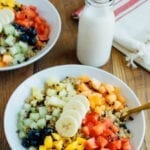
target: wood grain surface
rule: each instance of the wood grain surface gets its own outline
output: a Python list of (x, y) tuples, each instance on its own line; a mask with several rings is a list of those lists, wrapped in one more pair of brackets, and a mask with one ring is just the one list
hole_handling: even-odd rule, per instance
[[(71, 13), (78, 8), (83, 5), (83, 0), (50, 0), (55, 6), (58, 10), (60, 14), (62, 23), (62, 29), (61, 34), (56, 44), (52, 50), (45, 56), (41, 59), (35, 63), (23, 68), (12, 71), (4, 72), (0, 72), (0, 150), (8, 150), (10, 149), (4, 134), (3, 120), (5, 107), (11, 94), (20, 83), (33, 74), (48, 67), (59, 65), (68, 64), (79, 64), (79, 63), (76, 57), (76, 47), (77, 31), (78, 23), (71, 19)], [(127, 67), (125, 59), (123, 55), (114, 48), (112, 48), (112, 53), (108, 63), (100, 68), (111, 73), (115, 75), (125, 82), (135, 93), (143, 104), (147, 102), (150, 101), (150, 73), (146, 71), (142, 68), (138, 67), (138, 69), (132, 69)], [(146, 131), (145, 138), (141, 150), (150, 150), (150, 110), (145, 111), (146, 125)]]

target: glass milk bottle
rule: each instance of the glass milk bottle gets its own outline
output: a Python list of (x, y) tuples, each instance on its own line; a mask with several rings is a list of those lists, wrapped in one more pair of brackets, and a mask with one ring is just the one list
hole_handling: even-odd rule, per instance
[(113, 1), (107, 0), (85, 0), (86, 5), (83, 11), (80, 16), (79, 21), (78, 31), (77, 46), (77, 57), (79, 61), (83, 64), (92, 66), (99, 67), (105, 64), (109, 59), (111, 52), (113, 38), (114, 30), (114, 26), (115, 22), (114, 15), (111, 5)]

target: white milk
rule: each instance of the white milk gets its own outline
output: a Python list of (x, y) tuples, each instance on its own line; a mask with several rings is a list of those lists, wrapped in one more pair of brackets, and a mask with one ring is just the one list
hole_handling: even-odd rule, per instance
[(110, 6), (102, 4), (103, 6), (96, 7), (92, 6), (86, 6), (83, 12), (80, 17), (79, 22), (78, 32), (77, 47), (77, 56), (79, 60), (82, 64), (94, 66), (98, 67), (104, 65), (108, 60), (111, 53), (112, 42), (113, 38), (114, 30), (114, 15), (110, 7)]

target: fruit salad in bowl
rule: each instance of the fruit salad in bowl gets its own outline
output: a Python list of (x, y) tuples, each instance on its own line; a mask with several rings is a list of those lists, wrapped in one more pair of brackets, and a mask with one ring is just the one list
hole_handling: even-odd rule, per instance
[[(32, 150), (47, 150), (51, 149), (60, 150), (133, 150), (139, 150), (143, 140), (145, 129), (145, 122), (143, 113), (138, 114), (134, 117), (130, 117), (129, 120), (124, 120), (120, 119), (121, 114), (129, 108), (140, 104), (139, 103), (135, 95), (122, 81), (110, 74), (98, 69), (86, 66), (78, 65), (67, 65), (65, 66), (53, 67), (40, 72), (34, 75), (22, 83), (16, 90), (11, 97), (6, 107), (4, 124), (6, 136), (11, 148), (13, 149), (17, 148), (21, 150), (27, 149)], [(137, 122), (141, 126), (140, 130), (137, 126)], [(10, 111), (13, 106), (16, 111)], [(26, 92), (21, 94), (21, 90)], [(9, 122), (11, 122), (11, 127), (10, 129)]]
[[(41, 5), (39, 0), (32, 0), (34, 1), (29, 0), (25, 1), (21, 0), (8, 0), (10, 1), (5, 1), (1, 3), (0, 4), (0, 37), (1, 35), (0, 42), (0, 71), (7, 70), (9, 70), (19, 68), (27, 65), (37, 60), (49, 52), (57, 40), (60, 33), (60, 18), (57, 12), (57, 11), (51, 3), (46, 0), (44, 0)], [(48, 13), (45, 13), (44, 9), (48, 11)], [(50, 16), (52, 15), (53, 17)]]
[[(118, 88), (106, 83), (102, 83), (95, 79), (85, 75), (83, 76), (79, 76), (75, 78), (71, 77), (68, 77), (60, 81), (56, 81), (51, 79), (45, 83), (45, 88), (42, 92), (39, 88), (32, 87), (31, 94), (26, 100), (22, 108), (19, 112), (18, 117), (18, 135), (22, 140), (22, 144), (25, 148), (38, 147), (42, 150), (44, 146), (46, 150), (53, 148), (58, 150), (58, 144), (59, 142), (59, 149), (92, 149), (109, 148), (114, 147), (115, 150), (122, 149), (126, 149), (131, 150), (130, 138), (131, 136), (130, 130), (127, 128), (125, 122), (120, 120), (119, 116), (123, 110), (127, 109), (125, 99), (121, 95)], [(58, 139), (54, 139), (57, 134)]]

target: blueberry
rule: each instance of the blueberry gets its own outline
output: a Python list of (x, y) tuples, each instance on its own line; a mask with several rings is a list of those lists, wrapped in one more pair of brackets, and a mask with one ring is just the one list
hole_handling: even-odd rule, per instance
[(20, 27), (21, 26), (15, 23), (14, 23), (12, 24), (15, 28), (16, 29), (18, 30)]
[(30, 140), (27, 138), (23, 138), (21, 143), (23, 147), (28, 148), (32, 145), (30, 145)]
[(32, 27), (28, 29), (26, 33), (31, 37), (35, 37), (37, 34), (37, 33), (34, 27)]
[(27, 31), (26, 27), (20, 25), (16, 23), (11, 24), (16, 28), (14, 29), (16, 29), (22, 32), (26, 32)]
[(26, 42), (28, 42), (30, 37), (28, 37), (30, 36), (26, 34), (22, 34), (20, 37), (20, 40)]
[(31, 145), (31, 146), (35, 146), (36, 147), (40, 145), (40, 141), (38, 140), (32, 140), (30, 141)]
[(21, 26), (19, 26), (18, 30), (22, 32), (26, 32), (27, 29), (25, 27)]
[(31, 140), (40, 140), (41, 137), (40, 132), (38, 129), (33, 129), (31, 130), (30, 130), (28, 134), (28, 138)]
[(28, 44), (34, 46), (36, 43), (36, 38), (29, 37), (31, 38), (28, 40)]
[(42, 129), (41, 132), (41, 144), (44, 144), (42, 142), (44, 141), (45, 137), (52, 134), (53, 132), (54, 134), (54, 129), (49, 127), (46, 127)]
[(28, 134), (28, 139), (30, 140), (30, 144), (31, 146), (35, 146), (35, 147), (40, 145), (42, 141), (42, 145), (43, 144), (43, 140), (40, 130), (36, 129), (33, 129), (29, 131)]
[(52, 134), (54, 131), (54, 129), (49, 127), (45, 127), (42, 131), (42, 134), (45, 136)]

